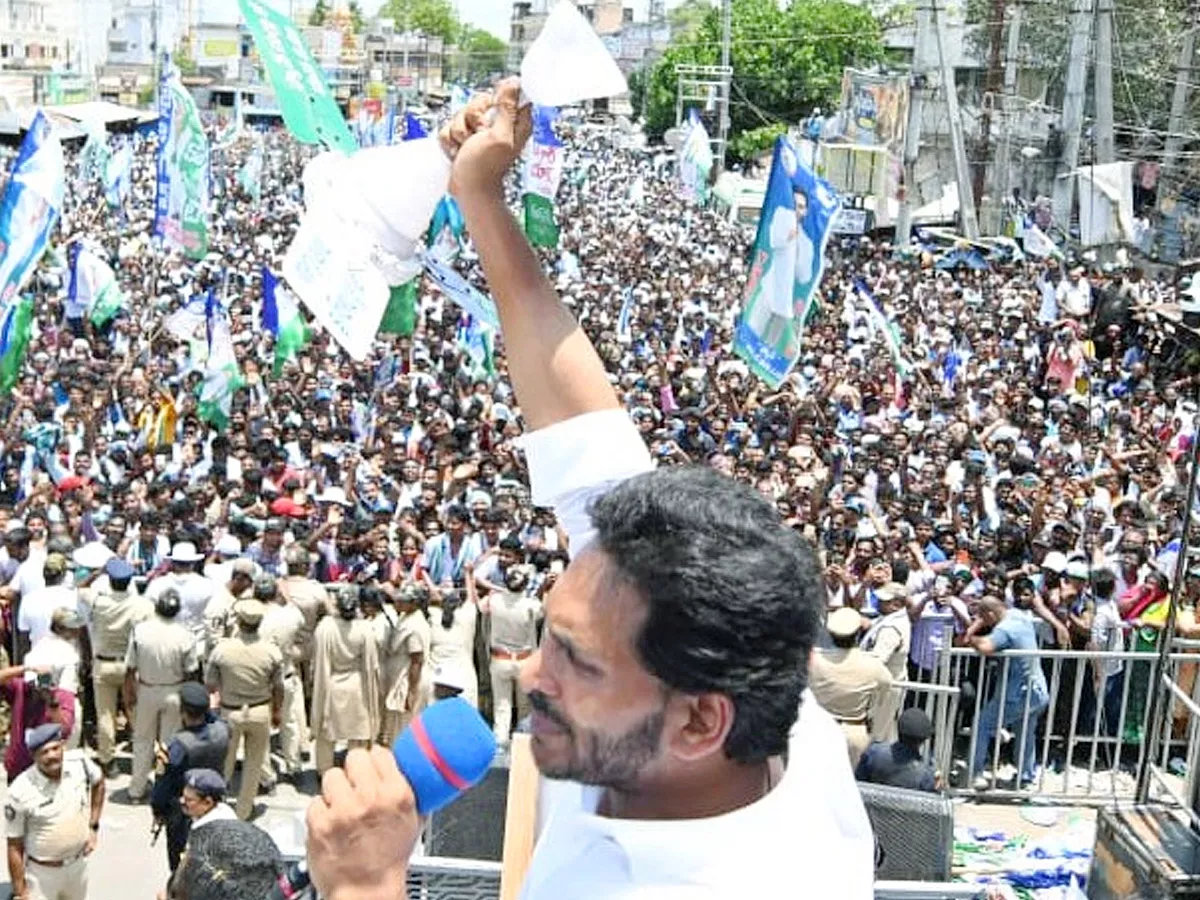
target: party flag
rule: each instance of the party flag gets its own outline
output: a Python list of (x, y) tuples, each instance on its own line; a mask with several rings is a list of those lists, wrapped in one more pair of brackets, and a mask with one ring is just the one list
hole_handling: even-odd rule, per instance
[(182, 85), (178, 71), (168, 64), (163, 67), (160, 89), (158, 132), (157, 191), (154, 234), (193, 259), (202, 259), (208, 252), (208, 220), (210, 193), (209, 148), (200, 116), (190, 92)]
[(777, 140), (753, 250), (750, 274), (733, 348), (757, 376), (777, 388), (799, 359), (804, 326), (814, 306), (824, 266), (824, 250), (841, 203), (835, 190), (804, 163), (790, 139), (785, 136)]
[(199, 399), (197, 413), (202, 420), (221, 430), (227, 427), (232, 409), (232, 400), (235, 393), (244, 383), (240, 373), (232, 339), (228, 317), (217, 303), (209, 303), (209, 350), (203, 381), (199, 388)]
[(262, 271), (263, 291), (262, 322), (264, 328), (275, 336), (273, 372), (277, 377), (287, 362), (293, 359), (308, 342), (309, 332), (294, 295), (286, 288), (279, 284), (279, 280), (265, 266)]
[(10, 170), (7, 184), (0, 198), (0, 315), (8, 315), (9, 306), (44, 252), (63, 205), (65, 186), (65, 171), (62, 147), (44, 113), (40, 109), (32, 121)]
[(912, 364), (905, 358), (902, 348), (902, 336), (897, 326), (885, 312), (868, 288), (863, 278), (856, 278), (854, 284), (857, 291), (868, 303), (868, 311), (872, 325), (882, 336), (892, 358), (897, 371), (901, 377), (908, 377), (912, 372)]
[(389, 299), (377, 333), (384, 334), (394, 334), (402, 336), (409, 336), (415, 331), (416, 317), (416, 305), (419, 276), (404, 284), (391, 287)]
[(15, 300), (6, 307), (0, 331), (0, 392), (9, 393), (19, 380), (24, 356), (30, 340), (33, 315), (33, 300), (28, 297)]
[(71, 266), (68, 294), (68, 309), (89, 316), (95, 327), (102, 327), (112, 320), (126, 304), (126, 299), (118, 284), (114, 272), (97, 251), (82, 240), (72, 245), (69, 251)]
[(698, 204), (706, 203), (708, 193), (708, 181), (714, 162), (709, 136), (700, 118), (693, 109), (690, 116), (689, 123), (679, 155), (679, 173), (681, 192), (684, 198)]
[(563, 171), (564, 147), (554, 132), (553, 124), (558, 111), (549, 107), (535, 106), (533, 114), (533, 133), (523, 171), (524, 230), (533, 245), (552, 248), (558, 245), (559, 229), (555, 221), (554, 202)]

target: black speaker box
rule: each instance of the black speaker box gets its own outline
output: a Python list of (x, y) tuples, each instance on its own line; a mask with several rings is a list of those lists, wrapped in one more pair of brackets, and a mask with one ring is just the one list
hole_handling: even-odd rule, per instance
[(949, 879), (952, 864), (954, 819), (952, 802), (944, 795), (860, 782), (858, 786), (875, 834), (877, 849), (877, 879), (899, 881), (944, 881)]
[(439, 856), (498, 861), (502, 858), (509, 772), (507, 766), (493, 765), (483, 780), (456, 800), (431, 816), (427, 852), (430, 856)]

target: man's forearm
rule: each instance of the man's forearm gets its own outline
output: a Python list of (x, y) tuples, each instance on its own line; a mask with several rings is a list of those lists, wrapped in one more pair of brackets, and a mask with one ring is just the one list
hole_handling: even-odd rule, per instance
[(24, 862), (23, 841), (9, 841), (7, 848), (7, 857), (12, 889), (12, 898), (18, 900), (27, 896), (27, 888)]
[(521, 409), (530, 430), (536, 430), (584, 413), (620, 407), (599, 357), (569, 310), (560, 302), (497, 187), (495, 192), (468, 194), (457, 198), (499, 311), (510, 373)]

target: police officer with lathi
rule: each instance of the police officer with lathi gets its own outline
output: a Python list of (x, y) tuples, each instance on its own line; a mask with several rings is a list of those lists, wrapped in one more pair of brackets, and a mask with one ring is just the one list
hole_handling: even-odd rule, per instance
[(154, 782), (151, 803), (156, 821), (165, 824), (168, 860), (172, 872), (176, 868), (188, 837), (190, 821), (180, 803), (188, 771), (196, 769), (220, 770), (223, 766), (230, 741), (229, 725), (211, 710), (208, 691), (199, 682), (187, 682), (180, 687), (182, 729), (172, 737), (160, 761), (163, 765), (163, 774)]

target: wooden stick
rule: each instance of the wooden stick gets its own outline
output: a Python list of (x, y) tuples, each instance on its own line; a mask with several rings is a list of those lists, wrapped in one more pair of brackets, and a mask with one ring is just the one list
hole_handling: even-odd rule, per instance
[(500, 886), (500, 900), (518, 900), (531, 861), (536, 839), (539, 774), (532, 756), (529, 734), (515, 734), (512, 739)]

